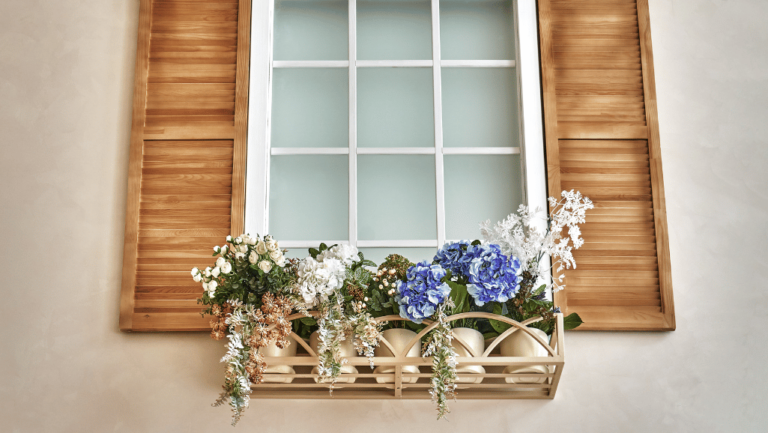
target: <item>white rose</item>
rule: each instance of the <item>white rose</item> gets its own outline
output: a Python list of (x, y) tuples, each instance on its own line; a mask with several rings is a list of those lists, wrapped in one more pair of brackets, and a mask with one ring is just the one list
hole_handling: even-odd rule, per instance
[(193, 278), (194, 281), (199, 283), (200, 282), (202, 281), (202, 274), (201, 276), (198, 272)]
[(276, 262), (282, 257), (282, 253), (280, 250), (270, 251), (269, 255), (272, 260)]
[(227, 242), (232, 242), (232, 236), (230, 235), (229, 234), (226, 238)]
[(216, 261), (216, 266), (221, 267), (226, 263), (226, 259), (222, 257), (219, 257)]
[(199, 273), (199, 269), (197, 267), (193, 267), (191, 271), (191, 275), (194, 277), (195, 276)]
[(266, 260), (262, 260), (258, 265), (260, 269), (266, 273), (268, 273), (270, 272), (272, 268), (272, 264), (268, 261)]
[(214, 246), (213, 248), (214, 252), (219, 253), (221, 249), (222, 248), (218, 246)]
[(204, 282), (203, 281), (202, 286), (204, 290), (204, 291), (208, 291), (208, 283)]
[(242, 244), (243, 242), (243, 241), (242, 237), (238, 237), (236, 238), (234, 243), (237, 244)]
[(266, 244), (262, 241), (259, 241), (256, 246), (256, 252), (259, 254), (263, 254), (267, 253), (267, 248)]
[(221, 255), (226, 254), (227, 250), (228, 250), (228, 246), (226, 245), (221, 248)]
[(250, 245), (255, 245), (257, 241), (257, 239), (253, 237), (248, 237), (247, 242)]
[(208, 287), (209, 297), (213, 297), (215, 293), (215, 291), (217, 287), (217, 283), (216, 281), (212, 281), (208, 283)]
[(204, 272), (204, 275), (207, 277), (211, 277), (211, 268), (209, 267), (207, 267)]
[(271, 240), (266, 241), (266, 246), (269, 251), (276, 251), (278, 248), (278, 244), (276, 241), (269, 239)]
[(221, 268), (221, 272), (224, 274), (228, 274), (232, 271), (232, 267), (230, 263), (229, 262), (225, 262), (223, 266)]
[(275, 262), (279, 267), (284, 267), (285, 265), (285, 258), (286, 257), (282, 256)]
[(214, 278), (218, 278), (218, 277), (220, 274), (220, 269), (218, 266), (214, 268), (211, 273)]
[(237, 250), (242, 253), (247, 253), (248, 251), (248, 246), (244, 244), (237, 246)]
[(265, 241), (269, 241), (273, 239), (274, 238), (270, 235), (266, 235), (264, 239)]
[(253, 250), (250, 254), (248, 259), (251, 264), (256, 264), (259, 260), (259, 255), (254, 251)]
[(235, 253), (235, 258), (238, 259), (243, 259), (245, 258), (245, 254), (240, 252), (236, 252), (238, 253)]

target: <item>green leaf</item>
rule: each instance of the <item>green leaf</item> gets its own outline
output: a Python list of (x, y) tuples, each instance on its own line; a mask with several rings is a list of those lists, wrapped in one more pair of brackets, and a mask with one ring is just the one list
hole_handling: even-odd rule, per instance
[(475, 240), (470, 244), (474, 246), (481, 245), (481, 241), (479, 240)]
[[(362, 260), (361, 265), (364, 266), (372, 267), (376, 267), (376, 265), (373, 261), (369, 260)], [(362, 256), (362, 253), (361, 254)]]
[(466, 312), (468, 312), (470, 308), (469, 297), (466, 286), (459, 284), (455, 282), (448, 281), (447, 283), (451, 289), (450, 297), (453, 301), (455, 306), (451, 314), (456, 314)]
[(544, 290), (546, 287), (546, 285), (542, 285), (536, 289), (532, 294), (533, 296), (537, 296), (541, 294)]
[(494, 338), (498, 336), (500, 334), (496, 332), (488, 332), (483, 334), (483, 338), (486, 339)]
[(579, 315), (576, 313), (572, 313), (564, 318), (564, 329), (569, 330), (574, 329), (581, 325), (583, 322)]
[(320, 255), (320, 251), (318, 249), (314, 248), (309, 248), (309, 254), (314, 258), (316, 258), (319, 253)]
[(321, 243), (320, 246), (319, 250), (322, 252), (323, 251), (327, 250), (328, 248), (328, 247), (325, 243)]
[(317, 324), (316, 319), (315, 319), (312, 317), (303, 317), (299, 319), (302, 324), (309, 326), (314, 326)]

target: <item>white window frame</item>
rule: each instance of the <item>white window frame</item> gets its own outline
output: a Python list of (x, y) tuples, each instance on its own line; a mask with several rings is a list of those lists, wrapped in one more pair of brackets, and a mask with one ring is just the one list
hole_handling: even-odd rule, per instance
[[(438, 247), (445, 242), (445, 214), (443, 154), (521, 154), (523, 197), (524, 203), (533, 208), (547, 209), (547, 194), (540, 86), (536, 0), (513, 0), (516, 57), (515, 61), (449, 61), (440, 59), (440, 20), (432, 19), (433, 59), (409, 61), (356, 61), (356, 0), (349, 0), (349, 61), (272, 61), (274, 0), (253, 0), (252, 15), (247, 172), (246, 177), (245, 233), (268, 233), (270, 161), (270, 155), (323, 154), (349, 155), (349, 240), (325, 240), (332, 243), (351, 243), (359, 247)], [(437, 240), (414, 240), (358, 241), (357, 236), (357, 154), (434, 154), (436, 158)], [(270, 122), (272, 75), (272, 67), (330, 67), (349, 69), (349, 146), (345, 148), (270, 148)], [(435, 146), (431, 148), (357, 148), (357, 109), (356, 80), (358, 67), (432, 67), (434, 64), (442, 68), (433, 68), (435, 133)], [(518, 98), (520, 121), (520, 148), (443, 148), (441, 69), (447, 67), (512, 67), (518, 69)], [(283, 241), (280, 246), (291, 248), (304, 248), (316, 246), (320, 241)], [(439, 0), (431, 0), (432, 17), (439, 17)]]

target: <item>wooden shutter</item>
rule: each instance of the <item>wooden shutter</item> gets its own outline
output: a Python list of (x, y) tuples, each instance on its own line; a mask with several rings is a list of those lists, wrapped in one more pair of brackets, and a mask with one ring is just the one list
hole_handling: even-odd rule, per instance
[(566, 314), (577, 312), (585, 322), (578, 330), (675, 330), (675, 322), (655, 91), (653, 62), (647, 0), (539, 0), (539, 13), (543, 96), (549, 193), (558, 196), (561, 190), (579, 190), (594, 201), (596, 208), (588, 214), (583, 230), (585, 245), (575, 253), (578, 269), (565, 271), (567, 288), (556, 295), (556, 302)]
[(243, 228), (247, 100), (249, 65), (250, 0), (141, 0), (130, 150), (120, 318), (120, 329), (128, 331), (187, 331), (208, 329), (208, 319), (202, 319), (196, 300), (202, 293), (201, 285), (192, 281), (190, 271), (193, 266), (204, 267), (212, 263), (213, 246), (222, 244), (226, 235), (240, 233)]

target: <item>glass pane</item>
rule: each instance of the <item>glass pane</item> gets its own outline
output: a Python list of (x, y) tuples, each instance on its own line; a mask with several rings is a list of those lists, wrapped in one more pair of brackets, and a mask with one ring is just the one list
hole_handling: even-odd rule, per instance
[(519, 121), (515, 70), (511, 68), (442, 68), (444, 147), (519, 147)]
[(323, 1), (313, 0), (276, 0), (274, 15), (274, 60), (348, 60), (348, 2), (344, 0)]
[(425, 60), (432, 59), (431, 33), (431, 5), (429, 0), (359, 0), (357, 4), (357, 59), (362, 60)]
[(321, 156), (315, 155), (303, 155), (299, 156), (272, 156), (270, 172), (269, 225), (270, 233), (279, 240), (312, 240), (323, 241), (348, 239), (348, 157), (344, 155)]
[(436, 239), (435, 157), (430, 155), (360, 155), (358, 159), (358, 237), (362, 240), (431, 240)]
[(273, 70), (272, 134), (271, 147), (348, 147), (348, 128), (349, 123), (348, 106), (348, 70), (331, 68), (323, 69), (277, 69)]
[(359, 68), (358, 73), (358, 147), (434, 147), (433, 89), (432, 68)]
[(522, 202), (522, 193), (523, 187), (520, 160), (520, 155), (446, 155), (444, 159), (446, 223), (446, 238), (452, 240), (467, 239), (472, 240), (480, 238), (479, 223), (489, 219), (494, 223), (515, 211)]
[(441, 0), (440, 5), (441, 58), (447, 60), (515, 60), (515, 40), (513, 30), (514, 21), (511, 1), (475, 0)]
[(436, 248), (360, 248), (359, 250), (364, 254), (365, 258), (376, 263), (377, 266), (381, 264), (390, 254), (399, 254), (405, 257), (415, 264), (425, 260), (430, 263), (431, 263), (436, 253)]

